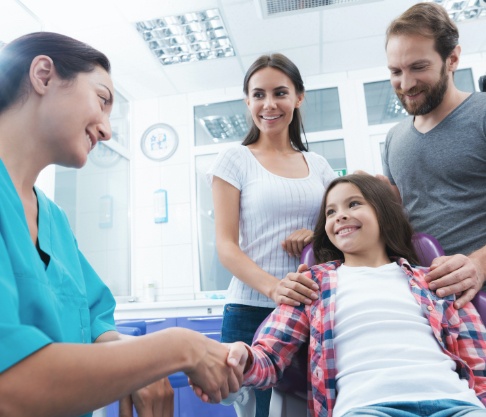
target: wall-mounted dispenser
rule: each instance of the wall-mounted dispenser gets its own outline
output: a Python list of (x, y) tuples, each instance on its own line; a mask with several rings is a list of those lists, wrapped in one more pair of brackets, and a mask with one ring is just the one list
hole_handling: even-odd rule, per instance
[(155, 223), (168, 223), (168, 210), (167, 191), (163, 189), (159, 189), (154, 192), (154, 219)]

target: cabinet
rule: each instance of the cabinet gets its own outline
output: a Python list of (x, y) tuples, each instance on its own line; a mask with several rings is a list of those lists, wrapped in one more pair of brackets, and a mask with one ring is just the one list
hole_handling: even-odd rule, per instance
[[(218, 404), (210, 404), (204, 403), (195, 395), (190, 387), (188, 386), (179, 388), (179, 412), (178, 417), (236, 417), (236, 413), (232, 406), (225, 406)], [(181, 317), (177, 318), (177, 326), (197, 331), (216, 341), (220, 342), (222, 317), (220, 316), (203, 316), (201, 317)]]
[[(199, 332), (216, 341), (220, 341), (220, 334), (222, 320), (222, 316), (195, 316), (191, 317), (163, 318), (157, 319), (117, 320), (116, 324), (119, 331), (126, 334), (141, 335), (158, 331), (171, 327), (178, 327), (187, 328)], [(187, 378), (182, 372), (169, 376), (169, 378), (174, 389), (174, 417), (236, 417), (236, 413), (232, 406), (225, 406), (218, 404), (210, 404), (204, 403), (198, 398), (187, 384)], [(106, 409), (106, 417), (118, 417), (118, 402), (109, 405)], [(138, 414), (134, 412), (134, 417)]]

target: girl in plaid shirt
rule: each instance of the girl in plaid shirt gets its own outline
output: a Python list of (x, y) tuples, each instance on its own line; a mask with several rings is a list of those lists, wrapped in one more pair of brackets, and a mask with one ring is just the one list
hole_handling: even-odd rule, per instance
[(232, 344), (229, 357), (245, 365), (244, 386), (270, 387), (275, 385), (301, 345), (308, 341), (308, 415), (321, 417), (362, 416), (398, 417), (431, 416), (439, 417), (486, 416), (486, 335), (486, 331), (477, 312), (471, 303), (458, 310), (453, 307), (454, 296), (439, 298), (429, 287), (424, 277), (429, 268), (418, 267), (411, 239), (413, 232), (401, 205), (386, 184), (369, 175), (350, 175), (333, 180), (324, 198), (315, 232), (314, 249), (318, 264), (306, 272), (320, 287), (320, 298), (310, 305), (293, 306), (281, 305), (270, 316), (251, 348), (240, 342)]

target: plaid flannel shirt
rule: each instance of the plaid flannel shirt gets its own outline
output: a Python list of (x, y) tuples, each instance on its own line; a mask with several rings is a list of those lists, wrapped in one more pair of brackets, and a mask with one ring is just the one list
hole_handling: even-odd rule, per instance
[[(253, 365), (245, 375), (244, 386), (273, 387), (282, 376), (283, 371), (289, 364), (302, 343), (309, 341), (308, 362), (308, 416), (331, 417), (336, 397), (336, 373), (333, 329), (334, 325), (336, 288), (337, 284), (337, 268), (342, 262), (335, 261), (313, 267), (305, 273), (319, 285), (319, 298), (310, 305), (295, 307), (284, 305), (277, 307), (260, 331), (258, 338), (251, 347), (254, 358)], [(440, 347), (456, 364), (456, 371), (462, 379), (466, 379), (482, 403), (486, 405), (486, 330), (474, 306), (470, 303), (460, 310), (456, 310), (453, 305), (454, 296), (440, 298), (429, 289), (424, 277), (429, 268), (413, 267), (404, 259), (395, 259), (408, 278), (410, 290), (428, 320)]]

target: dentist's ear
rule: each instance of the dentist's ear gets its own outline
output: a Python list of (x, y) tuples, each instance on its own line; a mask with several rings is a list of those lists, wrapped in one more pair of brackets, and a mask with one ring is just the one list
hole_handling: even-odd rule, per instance
[(45, 55), (39, 55), (33, 59), (30, 67), (29, 76), (32, 86), (35, 92), (40, 95), (44, 95), (48, 88), (51, 80), (55, 73), (55, 69), (54, 64), (51, 58)]

